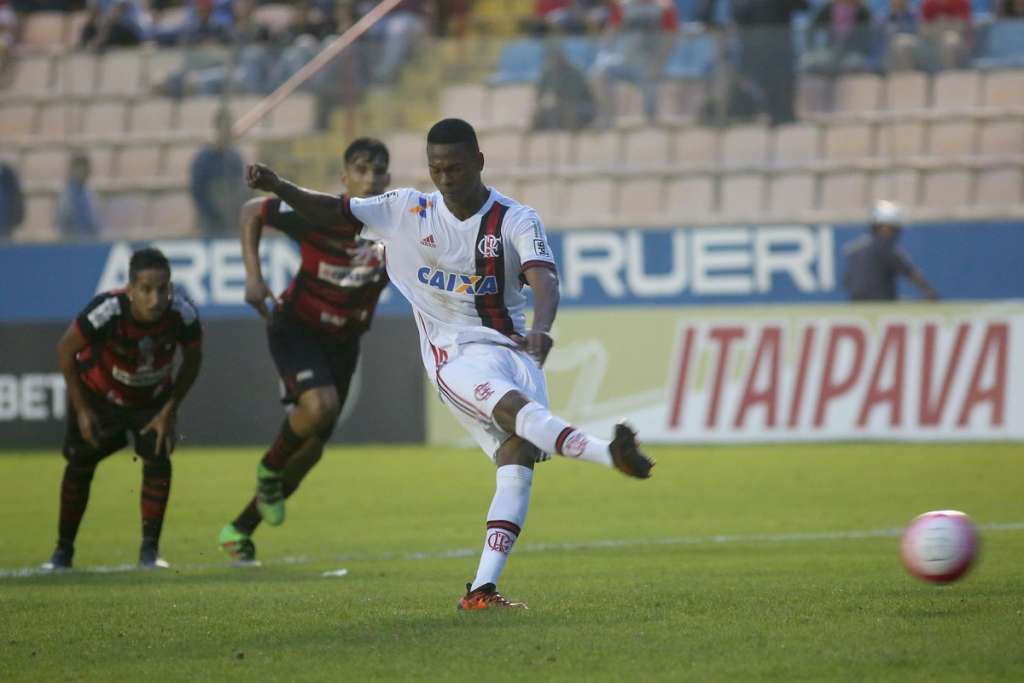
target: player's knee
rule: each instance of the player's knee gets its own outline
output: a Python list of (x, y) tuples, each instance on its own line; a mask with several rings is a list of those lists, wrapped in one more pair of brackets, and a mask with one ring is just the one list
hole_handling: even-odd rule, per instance
[(300, 407), (306, 412), (308, 417), (315, 425), (318, 433), (326, 429), (332, 429), (340, 412), (340, 401), (334, 388), (327, 389), (315, 389), (305, 392), (300, 398)]
[(518, 465), (532, 469), (534, 465), (540, 458), (541, 452), (537, 447), (518, 436), (513, 435), (504, 441), (498, 449), (495, 459), (496, 465), (500, 467), (506, 465)]
[(146, 476), (171, 477), (172, 467), (170, 459), (166, 457), (159, 457), (148, 460), (144, 460), (143, 465), (143, 471)]
[(492, 412), (492, 418), (495, 424), (503, 430), (510, 433), (514, 433), (516, 428), (516, 414), (530, 401), (521, 392), (512, 390), (505, 394), (498, 402), (495, 406)]

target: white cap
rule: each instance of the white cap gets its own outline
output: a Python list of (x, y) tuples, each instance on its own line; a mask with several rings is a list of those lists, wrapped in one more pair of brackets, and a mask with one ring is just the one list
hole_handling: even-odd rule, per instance
[(904, 212), (901, 206), (894, 202), (886, 200), (879, 200), (874, 203), (872, 214), (872, 223), (880, 225), (893, 225), (898, 226), (903, 224), (904, 220)]

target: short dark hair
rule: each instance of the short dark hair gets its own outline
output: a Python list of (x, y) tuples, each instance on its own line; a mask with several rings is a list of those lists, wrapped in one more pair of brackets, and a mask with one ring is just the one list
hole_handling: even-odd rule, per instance
[(129, 280), (134, 282), (138, 274), (143, 270), (156, 269), (162, 269), (170, 273), (170, 264), (166, 256), (158, 249), (150, 247), (135, 251), (132, 255), (129, 266)]
[(354, 162), (359, 155), (367, 155), (371, 160), (377, 158), (383, 158), (385, 165), (389, 164), (390, 158), (388, 149), (382, 141), (376, 138), (368, 137), (362, 137), (353, 141), (346, 149), (344, 153), (344, 162), (346, 166)]
[(475, 131), (471, 124), (462, 119), (448, 118), (438, 122), (428, 131), (427, 144), (467, 144), (475, 151), (479, 152), (479, 145)]

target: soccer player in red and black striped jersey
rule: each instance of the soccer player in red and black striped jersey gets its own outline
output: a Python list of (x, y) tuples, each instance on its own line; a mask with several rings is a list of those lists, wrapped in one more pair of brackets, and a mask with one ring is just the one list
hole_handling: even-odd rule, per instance
[[(68, 409), (63, 455), (67, 461), (62, 481), (57, 547), (44, 569), (66, 569), (72, 566), (75, 539), (87, 504), (92, 480), (97, 463), (126, 446), (131, 433), (135, 453), (143, 460), (141, 496), (142, 538), (138, 563), (144, 567), (167, 567), (158, 551), (171, 480), (171, 456), (176, 440), (176, 414), (200, 369), (202, 331), (196, 307), (172, 286), (170, 263), (160, 250), (149, 248), (136, 251), (130, 259), (128, 287), (98, 294), (67, 329), (57, 345), (58, 358), (67, 385)], [(183, 359), (177, 373), (173, 372), (175, 355), (180, 347)]]
[[(234, 521), (223, 527), (219, 539), (220, 547), (239, 563), (255, 562), (255, 548), (251, 537), (261, 520), (275, 526), (284, 522), (284, 503), (320, 458), (344, 404), (358, 359), (360, 337), (369, 327), (380, 294), (387, 283), (382, 244), (340, 233), (334, 225), (313, 223), (278, 198), (252, 199), (242, 210), (242, 242), (246, 273), (246, 300), (267, 320), (269, 348), (284, 387), (284, 402), (291, 407), (277, 436), (257, 467), (257, 492)], [(346, 149), (341, 180), (351, 197), (369, 197), (381, 194), (390, 182), (388, 149), (377, 139), (359, 138)], [(302, 262), (298, 274), (278, 301), (263, 280), (258, 252), (263, 226), (276, 228), (299, 242)]]

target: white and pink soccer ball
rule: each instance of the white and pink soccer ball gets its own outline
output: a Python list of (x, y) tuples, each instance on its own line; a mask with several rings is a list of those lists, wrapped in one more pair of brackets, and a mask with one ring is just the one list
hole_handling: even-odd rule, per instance
[(901, 552), (904, 565), (911, 574), (923, 580), (936, 583), (949, 583), (957, 580), (969, 570), (976, 558), (978, 546), (978, 537), (974, 524), (965, 513), (953, 510), (941, 510), (924, 513), (913, 519), (902, 537)]

